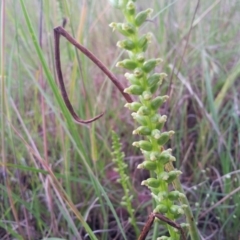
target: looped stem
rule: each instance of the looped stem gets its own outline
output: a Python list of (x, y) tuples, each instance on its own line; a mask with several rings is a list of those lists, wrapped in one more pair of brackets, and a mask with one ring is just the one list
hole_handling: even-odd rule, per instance
[(61, 34), (64, 37), (97, 65), (109, 78), (115, 85), (119, 90), (124, 97), (129, 103), (133, 102), (133, 101), (130, 95), (126, 93), (124, 93), (124, 89), (115, 76), (105, 67), (103, 63), (88, 50), (76, 41), (63, 27), (59, 26), (55, 28), (54, 28), (55, 50), (55, 58), (56, 70), (59, 82), (61, 93), (64, 101), (69, 111), (76, 122), (81, 124), (83, 123), (85, 124), (90, 123), (100, 118), (104, 113), (102, 113), (95, 117), (91, 119), (87, 120), (83, 120), (80, 118), (78, 116), (74, 110), (71, 104), (66, 91), (64, 83), (63, 78), (61, 67), (60, 52), (60, 38)]

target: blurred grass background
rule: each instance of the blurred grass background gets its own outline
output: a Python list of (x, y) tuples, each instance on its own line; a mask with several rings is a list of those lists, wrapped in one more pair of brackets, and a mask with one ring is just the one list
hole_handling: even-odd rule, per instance
[[(91, 51), (107, 66), (113, 71), (123, 85), (128, 86), (121, 70), (115, 68), (116, 63), (124, 53), (116, 47), (116, 42), (123, 37), (108, 28), (109, 23), (122, 21), (121, 12), (114, 8), (105, 0), (63, 0), (59, 1), (1, 0), (1, 119), (0, 214), (0, 239), (41, 239), (49, 237), (57, 237), (65, 239), (135, 239), (133, 228), (127, 224), (128, 216), (125, 209), (120, 206), (122, 188), (115, 182), (117, 178), (111, 158), (111, 148), (110, 133), (113, 128), (121, 138), (135, 195), (134, 203), (138, 225), (141, 229), (151, 210), (151, 198), (147, 190), (140, 186), (140, 182), (147, 177), (147, 172), (136, 170), (136, 166), (143, 160), (141, 154), (131, 146), (134, 124), (128, 110), (124, 108), (125, 101), (113, 85), (94, 64), (63, 39), (61, 39), (61, 53), (63, 73), (69, 95), (76, 111), (84, 119), (88, 119), (103, 111), (105, 115), (92, 125), (75, 125), (66, 109), (58, 90), (54, 65), (53, 28), (62, 24), (63, 18), (67, 19), (66, 30)], [(148, 52), (149, 57), (162, 57), (165, 63), (155, 70), (168, 73), (168, 79), (160, 89), (159, 94), (170, 94), (170, 99), (160, 112), (169, 116), (165, 128), (177, 132), (171, 143), (177, 161), (176, 165), (183, 173), (181, 179), (198, 223), (198, 227), (203, 239), (239, 239), (240, 163), (240, 51), (239, 40), (240, 2), (236, 0), (191, 1), (177, 0), (149, 1), (137, 0), (138, 11), (151, 6), (154, 10), (153, 17), (142, 27), (142, 32), (153, 32), (154, 38)], [(152, 239), (152, 230), (146, 239)]]

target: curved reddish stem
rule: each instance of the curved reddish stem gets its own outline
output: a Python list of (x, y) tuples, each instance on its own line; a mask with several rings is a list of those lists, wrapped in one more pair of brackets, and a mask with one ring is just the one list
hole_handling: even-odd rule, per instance
[(64, 101), (69, 111), (74, 119), (77, 123), (90, 123), (100, 118), (103, 114), (104, 113), (102, 113), (95, 117), (91, 119), (87, 120), (83, 120), (78, 117), (73, 108), (68, 97), (65, 87), (61, 68), (60, 51), (60, 38), (61, 34), (64, 37), (97, 65), (109, 78), (115, 85), (116, 86), (127, 101), (127, 102), (131, 102), (133, 101), (130, 95), (126, 93), (124, 93), (124, 89), (117, 79), (107, 68), (103, 63), (88, 50), (76, 41), (63, 27), (59, 26), (55, 28), (54, 28), (55, 50), (55, 58), (56, 70), (59, 82), (61, 93)]

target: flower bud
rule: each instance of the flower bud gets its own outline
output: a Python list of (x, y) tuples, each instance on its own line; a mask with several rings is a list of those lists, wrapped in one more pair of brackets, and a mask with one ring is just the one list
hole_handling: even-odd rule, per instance
[(141, 37), (140, 38), (138, 41), (137, 45), (139, 49), (140, 49), (144, 52), (145, 52), (149, 43), (151, 43), (152, 37), (152, 33), (148, 33), (146, 34)]
[(172, 137), (175, 132), (173, 131), (168, 131), (170, 132), (166, 132), (162, 133), (160, 137), (157, 142), (158, 142), (159, 145), (163, 145)]
[(155, 73), (151, 75), (147, 80), (149, 86), (152, 87), (154, 85), (158, 84), (161, 78), (161, 75), (159, 73)]
[(118, 41), (117, 44), (118, 47), (124, 49), (129, 50), (133, 50), (136, 46), (134, 42), (128, 39), (126, 39), (122, 41)]
[(168, 211), (168, 207), (166, 205), (162, 204), (158, 204), (156, 208), (154, 210), (155, 214), (156, 213), (166, 214)]
[(132, 24), (128, 23), (116, 23), (114, 22), (108, 25), (113, 29), (113, 31), (117, 30), (119, 32), (123, 35), (127, 37), (131, 36), (134, 32), (135, 34), (135, 28)]
[(137, 66), (137, 62), (129, 59), (124, 59), (126, 60), (121, 61), (116, 64), (117, 67), (122, 67), (130, 70), (134, 70)]
[(152, 109), (156, 110), (160, 108), (165, 101), (166, 103), (166, 100), (170, 97), (166, 95), (164, 96), (159, 96), (154, 99), (151, 101), (151, 105)]
[(124, 92), (129, 94), (136, 95), (141, 95), (143, 91), (143, 88), (138, 85), (132, 85), (128, 87), (129, 88), (124, 89)]
[(134, 71), (134, 76), (137, 78), (141, 78), (142, 77), (144, 73), (141, 68), (136, 68)]
[(120, 205), (125, 207), (126, 206), (128, 205), (126, 201), (122, 201), (121, 200)]
[(139, 81), (135, 76), (134, 74), (126, 73), (124, 74), (126, 75), (124, 75), (128, 81), (132, 84), (134, 84), (139, 85)]
[(139, 127), (133, 131), (133, 135), (139, 134), (142, 135), (150, 135), (151, 133), (151, 129), (149, 127), (143, 126), (141, 126)]
[(172, 183), (182, 172), (178, 170), (174, 170), (170, 172), (164, 172), (160, 174), (160, 179), (161, 179), (166, 182), (168, 183)]
[(171, 171), (167, 174), (169, 174), (169, 181), (171, 182), (177, 178), (178, 176), (182, 174), (182, 172), (178, 170), (174, 170), (172, 171)]
[(141, 106), (138, 111), (137, 113), (140, 115), (145, 115), (145, 116), (150, 114), (150, 109), (144, 106)]
[(144, 91), (142, 95), (144, 100), (149, 100), (153, 97), (152, 96), (151, 92), (147, 91)]
[(168, 182), (169, 176), (168, 172), (164, 172), (160, 174), (160, 178), (164, 181)]
[(184, 213), (183, 209), (179, 206), (175, 205), (172, 205), (170, 208), (170, 212), (173, 214), (175, 219), (179, 218), (180, 216), (184, 214)]
[(174, 157), (168, 153), (166, 152), (161, 152), (163, 153), (157, 152), (151, 152), (150, 155), (150, 160), (154, 161), (158, 161), (161, 165), (165, 165), (167, 163), (171, 161), (175, 161), (175, 157)]
[(160, 162), (164, 165), (170, 162), (176, 161), (176, 158), (170, 154), (166, 152), (165, 152), (161, 153), (161, 154), (158, 160), (160, 161), (158, 162)]
[(163, 127), (167, 119), (167, 116), (165, 115), (160, 116), (158, 117), (158, 121), (156, 125), (156, 128), (161, 130)]
[(148, 81), (148, 85), (151, 87), (156, 85), (156, 84), (160, 85), (161, 84), (163, 79), (168, 75), (164, 73), (154, 73), (154, 74), (150, 76), (147, 80)]
[(135, 33), (136, 30), (135, 29), (134, 25), (130, 23), (122, 23), (122, 31), (123, 31), (129, 35), (127, 36), (129, 36)]
[(127, 11), (128, 14), (132, 16), (135, 14), (135, 5), (133, 1), (129, 1), (126, 7)]
[(158, 157), (159, 159), (160, 153), (156, 151), (152, 152), (151, 152), (149, 157), (151, 161), (157, 161)]
[(158, 197), (157, 195), (158, 198), (158, 202), (159, 200), (160, 202), (168, 198), (168, 193), (166, 192), (162, 192), (158, 193)]
[(149, 8), (145, 10), (138, 13), (135, 18), (135, 24), (136, 26), (140, 26), (145, 22), (148, 17), (153, 11), (153, 10)]
[(150, 119), (151, 123), (156, 124), (158, 123), (158, 121), (161, 116), (162, 115), (157, 114), (153, 115)]
[(161, 185), (160, 181), (162, 180), (159, 179), (151, 178), (147, 178), (149, 179), (142, 181), (141, 185), (143, 185), (147, 186), (151, 188), (157, 188)]
[(145, 61), (145, 57), (143, 53), (138, 53), (140, 54), (137, 54), (136, 58), (139, 63), (143, 63)]
[[(159, 74), (161, 75), (159, 80), (157, 84), (152, 84), (154, 85), (150, 86), (150, 91), (153, 93), (155, 93), (160, 85), (162, 84), (162, 81), (167, 75), (164, 73)], [(156, 81), (158, 80), (154, 79), (152, 79)]]
[(143, 150), (147, 151), (151, 151), (152, 149), (152, 144), (148, 141), (143, 140), (141, 141), (135, 142), (134, 141), (132, 145), (140, 148)]
[(178, 191), (172, 191), (168, 194), (168, 198), (173, 201), (178, 200), (180, 198), (182, 198), (186, 196), (182, 193)]
[(119, 23), (113, 22), (109, 24), (109, 28), (110, 26), (113, 30), (114, 32), (116, 30)]
[(130, 103), (126, 103), (124, 106), (131, 110), (136, 112), (137, 110), (138, 112), (139, 108), (143, 105), (139, 102), (134, 102)]
[(139, 114), (134, 112), (134, 113), (131, 114), (134, 119), (135, 120), (142, 125), (147, 125), (147, 120), (145, 116), (139, 115)]
[(145, 161), (137, 166), (138, 169), (145, 169), (150, 171), (151, 170), (156, 170), (157, 167), (156, 162), (145, 160), (147, 161)]
[(153, 70), (156, 66), (157, 65), (162, 62), (162, 59), (160, 58), (156, 58), (158, 59), (151, 59), (145, 62), (144, 63), (142, 69), (144, 72), (148, 73)]
[(160, 138), (161, 134), (161, 133), (158, 129), (154, 129), (151, 134), (152, 135), (155, 140), (156, 138), (156, 140)]

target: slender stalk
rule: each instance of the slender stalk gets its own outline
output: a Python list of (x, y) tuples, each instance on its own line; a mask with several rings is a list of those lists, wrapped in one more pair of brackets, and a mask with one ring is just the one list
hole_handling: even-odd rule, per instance
[[(42, 126), (43, 136), (43, 140), (44, 158), (47, 164), (49, 164), (48, 152), (47, 135), (46, 116), (46, 105), (44, 97), (41, 93), (40, 95), (41, 107)], [(57, 233), (57, 223), (55, 215), (53, 209), (54, 209), (53, 202), (52, 190), (48, 184), (44, 184), (44, 186), (48, 201), (47, 202), (51, 218), (51, 226), (53, 230), (54, 233)], [(42, 45), (43, 25), (43, 0), (40, 0), (40, 5), (39, 30), (39, 45), (42, 49)], [(46, 85), (43, 76), (43, 71), (42, 66), (40, 60), (39, 62), (39, 81), (42, 88), (44, 90), (46, 89)]]

